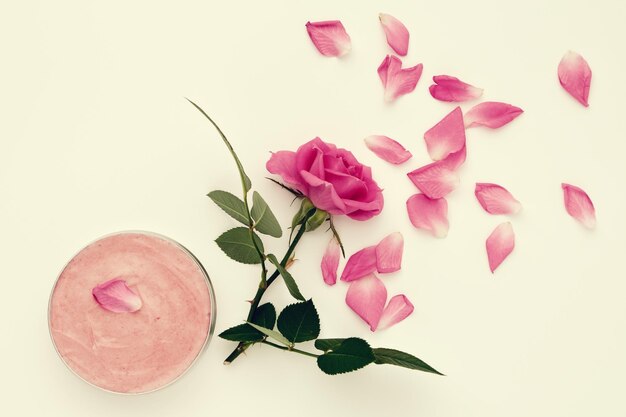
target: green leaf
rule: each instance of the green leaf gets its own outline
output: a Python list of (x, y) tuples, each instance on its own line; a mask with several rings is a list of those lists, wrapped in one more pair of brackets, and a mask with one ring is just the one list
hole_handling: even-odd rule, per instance
[(292, 304), (283, 309), (278, 318), (277, 323), (278, 330), (291, 342), (297, 343), (315, 339), (319, 336), (320, 330), (320, 322), (318, 313), (311, 299), (304, 302)]
[[(216, 239), (216, 242), (225, 254), (234, 260), (246, 264), (257, 264), (261, 263), (261, 259), (255, 247), (251, 237), (251, 233), (249, 229), (244, 227), (239, 227), (228, 230)], [(263, 245), (261, 239), (252, 231), (252, 235), (261, 251), (264, 251)]]
[(249, 225), (248, 213), (244, 203), (241, 199), (226, 191), (217, 190), (209, 193), (208, 195), (216, 205), (217, 205), (226, 213), (236, 220), (247, 226)]
[(317, 360), (318, 367), (326, 374), (333, 375), (354, 371), (364, 367), (374, 361), (374, 355), (368, 343), (364, 340), (357, 338), (347, 338), (337, 347), (331, 351), (319, 356)]
[(292, 343), (284, 337), (278, 332), (255, 324), (250, 322), (248, 322), (248, 324), (259, 331), (267, 336), (272, 338), (288, 347), (293, 347), (293, 343)]
[(255, 222), (255, 228), (261, 233), (269, 235), (277, 238), (282, 236), (282, 231), (280, 225), (268, 205), (258, 192), (254, 191), (253, 196), (253, 206), (251, 210), (251, 215)]
[(256, 308), (253, 316), (252, 323), (256, 324), (265, 328), (272, 329), (274, 328), (276, 321), (276, 310), (274, 306), (270, 303), (266, 303)]
[(263, 340), (263, 334), (249, 325), (245, 323), (239, 325), (232, 327), (226, 330), (219, 334), (219, 338), (220, 337), (227, 340), (238, 342), (255, 342)]
[[(227, 340), (239, 342), (257, 342), (262, 340), (265, 335), (247, 323), (244, 323), (227, 329), (218, 336)], [(276, 311), (274, 307), (271, 303), (267, 303), (258, 307), (255, 312), (253, 317), (252, 322), (264, 328), (273, 329), (276, 321)]]
[(304, 301), (305, 299), (301, 293), (298, 287), (296, 282), (291, 274), (281, 265), (276, 256), (272, 254), (268, 254), (267, 259), (276, 267), (283, 279), (291, 295), (298, 300)]
[(215, 128), (218, 132), (231, 154), (236, 163), (240, 176), (244, 193), (244, 194), (248, 192), (251, 188), (251, 182), (249, 178), (245, 172), (242, 164), (241, 163), (232, 146), (224, 134), (219, 127), (204, 110), (191, 100), (187, 99), (194, 107), (204, 115)]
[(339, 347), (344, 340), (347, 340), (344, 338), (333, 338), (329, 339), (317, 339), (314, 344), (315, 348), (322, 351), (326, 352), (330, 350), (333, 350)]
[(412, 355), (398, 350), (383, 348), (374, 348), (373, 351), (375, 358), (375, 364), (389, 364), (403, 367), (411, 369), (443, 375), (443, 374), (439, 372), (423, 361)]

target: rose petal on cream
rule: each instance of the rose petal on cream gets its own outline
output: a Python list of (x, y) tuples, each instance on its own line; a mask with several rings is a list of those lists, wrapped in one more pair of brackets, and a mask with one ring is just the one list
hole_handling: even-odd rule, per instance
[(578, 187), (570, 184), (562, 183), (562, 187), (564, 195), (564, 203), (567, 213), (572, 217), (578, 221), (584, 226), (589, 229), (593, 229), (596, 224), (595, 206), (585, 191)]
[(322, 258), (321, 265), (322, 276), (324, 281), (327, 285), (335, 285), (337, 278), (337, 272), (339, 264), (340, 258), (340, 247), (339, 243), (334, 236), (329, 242)]
[(121, 279), (115, 278), (102, 283), (92, 289), (92, 294), (96, 302), (104, 309), (112, 312), (121, 313), (125, 313), (138, 311), (142, 306), (142, 301), (137, 293), (127, 286), (126, 281)]
[(377, 244), (376, 249), (376, 268), (379, 273), (389, 273), (397, 271), (401, 269), (404, 244), (403, 235), (399, 232), (394, 232), (387, 236)]
[(452, 191), (459, 185), (460, 181), (458, 174), (439, 161), (438, 161), (412, 171), (407, 174), (409, 178), (420, 191), (428, 197), (432, 199), (436, 199), (444, 197)]
[(405, 94), (412, 92), (420, 78), (423, 70), (423, 65), (419, 64), (413, 67), (402, 69), (402, 63), (400, 59), (394, 56), (387, 55), (378, 68), (378, 73), (385, 91), (384, 94), (385, 101), (390, 102)]
[(371, 246), (360, 250), (352, 255), (348, 260), (345, 266), (340, 279), (346, 282), (357, 280), (375, 271), (376, 271), (376, 246)]
[(379, 323), (385, 304), (387, 297), (387, 291), (383, 282), (373, 274), (370, 274), (359, 280), (351, 282), (346, 295), (346, 304), (365, 321), (369, 325), (371, 330), (375, 331)]
[(466, 146), (463, 146), (459, 151), (451, 153), (443, 159), (437, 162), (447, 168), (454, 171), (458, 169), (462, 165), (463, 165), (466, 159)]
[(414, 306), (404, 294), (400, 294), (391, 298), (385, 309), (384, 309), (376, 330), (382, 330), (390, 327), (398, 323), (408, 317), (414, 310)]
[(475, 106), (467, 112), (465, 113), (464, 118), (466, 128), (482, 126), (494, 129), (504, 126), (516, 118), (523, 113), (522, 109), (506, 103), (496, 102), (484, 102)]
[(396, 141), (386, 136), (378, 135), (373, 135), (364, 139), (366, 146), (380, 158), (390, 163), (398, 165), (405, 162), (412, 157), (412, 154)]
[(403, 23), (389, 14), (381, 13), (379, 15), (379, 19), (385, 33), (388, 44), (398, 55), (405, 56), (408, 51), (409, 39), (410, 35), (407, 29)]
[(444, 198), (436, 199), (431, 199), (423, 194), (416, 194), (408, 198), (406, 205), (409, 218), (414, 227), (425, 230), (438, 238), (446, 238), (449, 227), (447, 216), (448, 207), (447, 202)]
[(561, 60), (558, 67), (558, 76), (561, 86), (573, 97), (586, 107), (589, 107), (588, 98), (592, 74), (591, 70), (587, 62), (582, 56), (577, 53), (572, 51), (568, 51)]
[(515, 246), (515, 237), (511, 222), (505, 222), (496, 227), (486, 241), (486, 247), (490, 269), (492, 274), (508, 256), (513, 250)]
[(430, 94), (437, 100), (449, 102), (461, 102), (475, 99), (479, 97), (483, 94), (483, 90), (466, 83), (458, 79), (458, 78), (446, 75), (433, 76), (434, 84), (429, 87)]
[(510, 192), (500, 185), (489, 183), (476, 183), (475, 190), (475, 195), (480, 204), (485, 211), (491, 214), (515, 214), (520, 211), (522, 207), (520, 202), (514, 198)]
[(332, 57), (340, 57), (346, 55), (351, 49), (351, 40), (342, 23), (336, 19), (331, 21), (307, 22), (306, 27), (309, 36), (315, 46), (322, 55)]
[(463, 115), (460, 107), (457, 107), (448, 114), (439, 122), (425, 133), (424, 137), (429, 155), (434, 160), (440, 160), (445, 158), (450, 154), (461, 150), (465, 145), (466, 140), (465, 133), (465, 128), (463, 120)]

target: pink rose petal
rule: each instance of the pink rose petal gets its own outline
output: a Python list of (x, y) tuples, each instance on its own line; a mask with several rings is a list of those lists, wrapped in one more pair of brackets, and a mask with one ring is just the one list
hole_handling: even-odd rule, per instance
[(466, 128), (480, 126), (484, 126), (493, 129), (495, 129), (507, 124), (523, 113), (523, 110), (515, 106), (509, 104), (497, 102), (484, 102), (475, 106), (464, 115), (465, 124)]
[(346, 295), (346, 304), (366, 322), (369, 324), (371, 330), (375, 331), (381, 318), (387, 297), (387, 291), (383, 282), (373, 274), (371, 274), (359, 280), (351, 282)]
[(409, 178), (421, 192), (431, 199), (437, 199), (445, 196), (455, 189), (459, 184), (460, 180), (458, 174), (439, 161), (437, 161), (415, 170), (406, 174)]
[(415, 194), (408, 199), (406, 203), (409, 218), (414, 227), (428, 231), (434, 236), (438, 238), (443, 238), (447, 236), (449, 226), (447, 216), (447, 202), (444, 198), (436, 199), (430, 199), (426, 196), (422, 194)]
[(385, 90), (384, 97), (387, 102), (393, 101), (403, 95), (413, 91), (422, 74), (423, 65), (419, 64), (413, 67), (402, 69), (402, 63), (400, 59), (394, 56), (387, 55), (378, 68), (378, 73)]
[(563, 57), (558, 66), (558, 75), (560, 83), (567, 92), (587, 108), (588, 106), (588, 98), (592, 74), (590, 67), (584, 58), (580, 55), (569, 50)]
[(348, 260), (345, 266), (340, 279), (346, 282), (357, 280), (375, 271), (376, 271), (376, 246), (371, 246), (360, 250), (352, 255)]
[(394, 17), (388, 14), (380, 13), (379, 15), (379, 19), (385, 33), (388, 44), (398, 55), (403, 56), (407, 54), (408, 50), (409, 38), (410, 36), (408, 31), (404, 24)]
[(564, 194), (564, 203), (567, 213), (578, 221), (584, 226), (589, 229), (593, 229), (596, 224), (596, 220), (595, 209), (593, 204), (587, 193), (580, 188), (563, 182), (562, 187)]
[(377, 327), (376, 330), (380, 330), (388, 328), (398, 323), (408, 317), (414, 310), (414, 306), (405, 295), (400, 294), (393, 297), (391, 299), (385, 308), (383, 312)]
[(430, 94), (437, 100), (449, 102), (461, 102), (475, 99), (481, 96), (484, 90), (463, 82), (455, 77), (445, 75), (433, 76), (434, 84), (429, 87)]
[(508, 256), (513, 250), (515, 246), (515, 237), (511, 222), (505, 222), (496, 227), (486, 241), (486, 247), (490, 269), (492, 274)]
[(341, 22), (337, 20), (331, 21), (307, 22), (306, 28), (310, 38), (315, 46), (322, 55), (332, 57), (341, 57), (348, 53), (351, 49), (351, 40), (344, 27)]
[(121, 313), (134, 312), (139, 310), (142, 306), (142, 301), (138, 294), (127, 286), (126, 281), (115, 278), (98, 285), (92, 289), (92, 294), (96, 302), (104, 309), (112, 312)]
[(394, 232), (383, 239), (376, 247), (376, 268), (379, 273), (389, 273), (397, 271), (401, 269), (401, 265), (404, 245), (403, 235), (399, 232)]
[(367, 147), (379, 157), (387, 162), (398, 165), (405, 162), (412, 157), (412, 154), (396, 141), (386, 136), (377, 135), (373, 135), (368, 137), (364, 140)]
[(457, 107), (439, 122), (425, 133), (424, 137), (429, 155), (434, 160), (440, 160), (445, 158), (450, 154), (461, 150), (465, 145), (466, 140), (465, 133), (465, 128), (463, 120), (463, 115), (460, 107)]
[(475, 190), (475, 195), (483, 209), (490, 214), (515, 214), (519, 212), (522, 207), (520, 202), (513, 197), (509, 191), (499, 185), (488, 183), (476, 183)]
[(459, 151), (451, 153), (443, 159), (437, 162), (447, 168), (454, 171), (458, 169), (465, 162), (466, 158), (466, 146), (463, 146)]
[(321, 269), (324, 282), (328, 285), (335, 285), (337, 278), (337, 272), (339, 264), (340, 256), (340, 246), (336, 238), (334, 236), (329, 242), (326, 249), (321, 262)]

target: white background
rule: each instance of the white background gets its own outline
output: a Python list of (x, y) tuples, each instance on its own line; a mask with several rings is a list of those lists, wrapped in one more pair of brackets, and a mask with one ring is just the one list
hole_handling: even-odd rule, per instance
[[(374, 2), (321, 0), (317, 1), (209, 2), (4, 2), (0, 16), (1, 76), (0, 121), (0, 324), (2, 369), (0, 415), (64, 416), (350, 415), (471, 416), (624, 416), (625, 332), (625, 231), (624, 52), (626, 7), (623, 1), (526, 1)], [(266, 180), (265, 164), (270, 150), (291, 149), (316, 136), (352, 150), (362, 162), (371, 165), (387, 199), (383, 214), (366, 224), (340, 218), (336, 222), (350, 253), (400, 229), (407, 246), (402, 272), (383, 277), (391, 295), (404, 292), (417, 307), (409, 319), (386, 331), (373, 334), (344, 304), (346, 285), (324, 286), (318, 264), (329, 235), (320, 230), (305, 237), (293, 269), (304, 295), (314, 297), (322, 318), (322, 337), (361, 336), (375, 345), (411, 351), (448, 375), (441, 377), (380, 365), (337, 378), (322, 374), (311, 359), (259, 346), (227, 368), (221, 364), (233, 344), (215, 338), (195, 368), (175, 385), (154, 394), (128, 397), (104, 393), (80, 381), (60, 362), (49, 339), (46, 319), (48, 295), (59, 270), (78, 249), (100, 235), (124, 229), (144, 229), (166, 234), (192, 249), (212, 276), (218, 300), (218, 332), (242, 320), (257, 280), (257, 269), (229, 261), (212, 241), (233, 223), (204, 195), (217, 187), (239, 193), (235, 167), (215, 132), (182, 97), (195, 99), (217, 120), (234, 144), (256, 187), (267, 199), (285, 227), (291, 218), (290, 196)], [(451, 74), (485, 89), (484, 100), (505, 101), (524, 108), (525, 114), (499, 131), (473, 129), (468, 132), (468, 161), (461, 170), (462, 186), (449, 197), (450, 234), (442, 241), (412, 228), (405, 212), (405, 201), (415, 190), (404, 174), (429, 161), (421, 135), (454, 107), (431, 98), (427, 91), (432, 75)], [(388, 50), (377, 16), (382, 10), (402, 19), (412, 33), (407, 65), (424, 64), (424, 72), (415, 92), (385, 105), (376, 69)], [(524, 211), (512, 219), (518, 247), (493, 276), (489, 271), (483, 242), (495, 226), (509, 218), (483, 213), (472, 193), (476, 181), (502, 183), (523, 203)], [(561, 90), (556, 75), (557, 62), (569, 48), (584, 54), (594, 72), (588, 110)], [(353, 51), (343, 60), (321, 57), (305, 34), (306, 21), (341, 19), (353, 40)], [(589, 233), (564, 212), (560, 184), (563, 180), (585, 188), (597, 206), (598, 228)], [(386, 134), (404, 143), (415, 157), (402, 167), (392, 167), (371, 154), (361, 142), (369, 134)], [(282, 284), (267, 293), (279, 307), (291, 302)], [(285, 242), (268, 239), (267, 246), (283, 253)]]

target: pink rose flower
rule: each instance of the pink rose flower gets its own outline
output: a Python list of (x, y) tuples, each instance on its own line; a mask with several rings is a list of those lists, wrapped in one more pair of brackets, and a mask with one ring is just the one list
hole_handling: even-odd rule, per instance
[(266, 165), (267, 170), (271, 173), (280, 175), (286, 184), (298, 190), (311, 200), (314, 206), (331, 214), (344, 214), (356, 220), (366, 220), (380, 213), (384, 203), (382, 191), (372, 177), (371, 168), (360, 163), (349, 151), (339, 148), (332, 144), (326, 143), (318, 137), (299, 147), (296, 152), (288, 151), (281, 151), (273, 153)]

